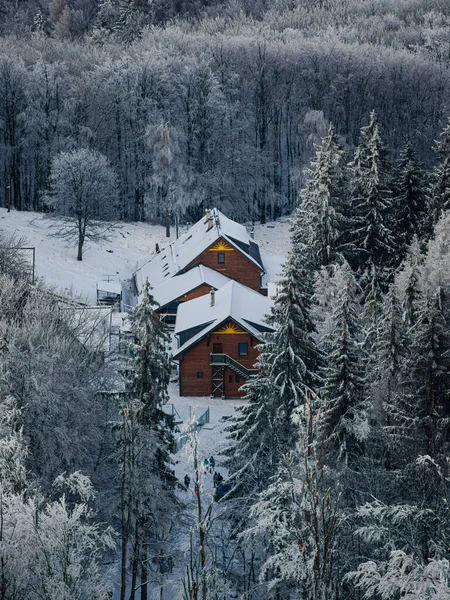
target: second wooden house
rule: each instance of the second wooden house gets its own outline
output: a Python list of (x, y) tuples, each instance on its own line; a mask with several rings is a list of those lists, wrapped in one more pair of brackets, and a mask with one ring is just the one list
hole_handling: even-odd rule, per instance
[(175, 331), (180, 346), (172, 355), (179, 363), (179, 376), (180, 396), (207, 396), (227, 398), (239, 397), (243, 395), (241, 387), (254, 371), (258, 353), (256, 346), (263, 341), (264, 332), (272, 331), (265, 321), (265, 317), (271, 313), (272, 300), (235, 281), (231, 281), (216, 291), (212, 290), (210, 294), (189, 301), (179, 306)]

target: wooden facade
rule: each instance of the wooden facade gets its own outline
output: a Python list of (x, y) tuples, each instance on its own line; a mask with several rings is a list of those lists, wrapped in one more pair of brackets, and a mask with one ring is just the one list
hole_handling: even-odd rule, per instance
[(239, 250), (234, 247), (221, 237), (216, 242), (193, 260), (184, 270), (184, 272), (198, 265), (202, 264), (252, 289), (265, 295), (266, 291), (262, 292), (261, 287), (261, 283), (262, 269)]
[[(252, 371), (257, 360), (258, 352), (255, 347), (260, 341), (233, 321), (229, 319), (186, 350), (179, 359), (180, 395), (185, 396), (208, 396), (232, 398), (241, 397), (243, 393), (240, 388), (246, 380), (245, 371)], [(223, 364), (223, 361), (219, 360), (219, 364), (212, 364), (213, 360), (210, 355), (230, 357), (234, 359), (233, 366)], [(236, 369), (235, 360), (244, 369)], [(246, 345), (246, 354), (240, 353), (245, 345)]]

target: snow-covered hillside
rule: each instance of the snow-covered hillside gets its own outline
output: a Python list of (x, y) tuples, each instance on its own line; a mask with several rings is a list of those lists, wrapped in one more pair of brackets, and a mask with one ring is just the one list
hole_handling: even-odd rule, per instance
[[(4, 208), (0, 208), (0, 230), (25, 238), (25, 246), (36, 247), (36, 275), (43, 278), (47, 284), (61, 290), (71, 288), (87, 299), (89, 303), (95, 303), (96, 295), (96, 282), (104, 280), (106, 275), (112, 275), (122, 281), (129, 278), (134, 271), (154, 253), (156, 243), (162, 249), (175, 239), (175, 231), (172, 227), (170, 239), (165, 237), (165, 227), (140, 223), (118, 223), (108, 241), (86, 242), (83, 261), (76, 261), (76, 246), (66, 246), (64, 241), (52, 235), (53, 231), (49, 226), (55, 222), (38, 213), (13, 211), (9, 213)], [(273, 223), (255, 226), (255, 241), (259, 243), (262, 255), (285, 255), (288, 246), (289, 232), (289, 224), (287, 218)], [(183, 226), (179, 231), (183, 233), (187, 227)]]

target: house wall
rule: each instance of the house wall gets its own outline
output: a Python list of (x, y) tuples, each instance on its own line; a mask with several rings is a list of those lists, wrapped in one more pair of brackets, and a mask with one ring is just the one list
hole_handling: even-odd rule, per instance
[[(241, 334), (222, 334), (212, 333), (187, 350), (180, 359), (180, 396), (210, 396), (212, 392), (212, 367), (210, 363), (210, 355), (213, 351), (213, 344), (222, 343), (222, 353), (229, 355), (248, 369), (253, 369), (259, 354), (255, 347), (260, 342), (250, 334), (246, 332)], [(225, 373), (224, 388), (226, 397), (239, 397), (244, 394), (238, 390), (241, 386), (246, 380), (241, 376), (239, 381), (235, 380), (238, 373), (226, 366)], [(245, 341), (248, 345), (248, 357), (239, 357), (237, 345)], [(203, 378), (197, 378), (197, 372), (203, 372)], [(229, 380), (232, 375), (232, 381)]]
[[(184, 272), (200, 264), (207, 266), (256, 291), (260, 292), (261, 277), (260, 279), (261, 269), (241, 253), (220, 238), (212, 248), (208, 249), (201, 254), (183, 270)], [(221, 251), (225, 256), (225, 263), (218, 263), (218, 255)], [(227, 249), (220, 248), (221, 242)]]
[(211, 289), (212, 289), (210, 285), (204, 284), (197, 288), (178, 298), (179, 303), (180, 302), (184, 302), (200, 297), (209, 293), (210, 293)]

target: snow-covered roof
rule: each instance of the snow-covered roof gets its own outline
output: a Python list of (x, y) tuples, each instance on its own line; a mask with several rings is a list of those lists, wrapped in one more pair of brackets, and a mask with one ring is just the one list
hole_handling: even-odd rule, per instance
[(244, 226), (233, 221), (221, 213), (217, 208), (207, 211), (206, 215), (175, 241), (151, 259), (135, 272), (136, 281), (139, 291), (143, 286), (147, 278), (154, 289), (184, 269), (217, 240), (221, 237), (244, 254), (262, 270), (264, 270), (259, 252), (259, 247), (251, 238)]
[(224, 275), (203, 265), (199, 265), (182, 274), (173, 277), (151, 290), (151, 292), (156, 302), (162, 307), (182, 296), (197, 288), (203, 284), (207, 284), (213, 288), (218, 289), (230, 281), (230, 279)]
[(265, 320), (266, 316), (270, 314), (273, 303), (271, 299), (231, 279), (227, 284), (216, 291), (214, 297), (214, 305), (211, 307), (211, 295), (208, 294), (184, 303), (179, 306), (176, 323), (175, 333), (179, 334), (189, 329), (199, 328), (204, 325), (201, 330), (190, 338), (174, 353), (174, 357), (179, 356), (191, 346), (230, 317), (258, 339), (261, 339), (261, 333), (270, 329)]
[(266, 255), (262, 257), (265, 269), (265, 273), (262, 279), (262, 287), (267, 287), (269, 283), (278, 283), (281, 279), (283, 269), (286, 259), (284, 256), (272, 255)]

